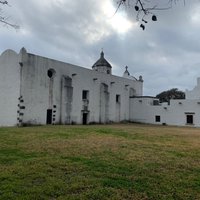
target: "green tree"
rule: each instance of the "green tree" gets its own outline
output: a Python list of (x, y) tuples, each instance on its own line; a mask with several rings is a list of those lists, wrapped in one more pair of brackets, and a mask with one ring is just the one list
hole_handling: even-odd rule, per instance
[(169, 102), (170, 99), (185, 99), (185, 93), (182, 91), (178, 90), (178, 88), (172, 88), (172, 89), (165, 91), (162, 92), (156, 95), (156, 99), (157, 97), (160, 101), (161, 102)]

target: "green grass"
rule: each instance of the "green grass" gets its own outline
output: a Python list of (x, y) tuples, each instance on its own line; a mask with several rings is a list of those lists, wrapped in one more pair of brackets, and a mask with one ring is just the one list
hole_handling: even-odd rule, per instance
[(78, 199), (82, 200), (87, 199), (101, 200), (105, 199), (126, 200), (131, 199), (135, 200), (142, 199), (180, 200), (187, 199), (196, 200), (200, 199), (200, 129), (196, 128), (186, 128), (132, 124), (126, 124), (124, 125), (109, 125), (79, 126), (48, 126), (16, 128), (0, 128), (0, 199), (5, 200), (19, 199), (26, 200), (26, 199), (37, 200), (46, 199), (50, 200), (61, 199), (73, 200)]

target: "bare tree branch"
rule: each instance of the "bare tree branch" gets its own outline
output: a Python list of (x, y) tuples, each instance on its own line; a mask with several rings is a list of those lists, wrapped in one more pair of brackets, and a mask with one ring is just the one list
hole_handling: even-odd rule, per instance
[[(9, 26), (15, 29), (19, 29), (19, 25), (16, 24), (9, 21), (9, 17), (6, 17), (2, 10), (1, 6), (0, 8), (0, 23), (4, 24), (5, 26)], [(4, 5), (3, 6), (7, 5), (8, 7), (8, 4), (9, 6), (8, 1), (0, 1), (0, 5)]]
[[(149, 20), (149, 18), (150, 16), (152, 21), (157, 21), (157, 17), (154, 12), (160, 10), (166, 10), (172, 8), (174, 2), (175, 5), (179, 0), (165, 0), (167, 6), (165, 7), (158, 7), (158, 5), (152, 5), (152, 7), (148, 7), (148, 5), (153, 3), (153, 0), (120, 0), (117, 2), (118, 6), (116, 12), (117, 12), (122, 5), (124, 5), (130, 8), (134, 8), (133, 9), (136, 13), (136, 19), (141, 22), (140, 26), (144, 31), (145, 29), (145, 24), (147, 24)], [(185, 5), (185, 0), (181, 0), (182, 1), (184, 2)]]
[(8, 2), (6, 1), (0, 1), (1, 4), (8, 4)]

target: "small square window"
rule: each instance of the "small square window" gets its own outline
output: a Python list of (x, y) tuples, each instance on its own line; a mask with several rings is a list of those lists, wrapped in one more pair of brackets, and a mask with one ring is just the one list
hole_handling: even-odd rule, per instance
[(159, 105), (159, 100), (153, 100), (153, 104), (154, 106)]
[(189, 124), (193, 124), (193, 115), (186, 115), (186, 123)]
[(156, 115), (158, 116), (155, 116), (155, 122), (160, 122), (161, 121), (160, 116)]

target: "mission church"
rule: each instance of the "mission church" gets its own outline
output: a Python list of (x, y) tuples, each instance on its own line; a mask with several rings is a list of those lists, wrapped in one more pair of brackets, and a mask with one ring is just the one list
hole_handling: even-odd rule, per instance
[(7, 50), (0, 56), (0, 93), (1, 91), (0, 106), (1, 111), (0, 120), (0, 126), (24, 125), (33, 124), (33, 125), (42, 124), (82, 124), (105, 123), (128, 121), (130, 120), (130, 96), (142, 96), (143, 83), (142, 76), (137, 79), (133, 77), (128, 73), (127, 69), (122, 77), (112, 75), (112, 67), (109, 62), (105, 59), (103, 51), (101, 52), (100, 57), (94, 64), (91, 69), (89, 69), (58, 61), (27, 53), (26, 49), (22, 48), (19, 54), (11, 50)]
[(85, 124), (131, 122), (151, 123), (151, 124), (200, 126), (200, 78), (197, 79), (197, 86), (191, 91), (186, 91), (186, 99), (182, 100), (172, 100), (168, 103), (160, 103), (155, 97), (143, 96), (143, 80), (142, 76), (136, 77), (130, 75), (127, 66), (122, 77), (112, 75), (112, 66), (105, 58), (103, 50), (99, 58), (90, 69), (28, 53), (23, 47), (18, 54), (12, 50), (7, 50), (2, 53), (0, 57), (0, 108), (1, 112), (0, 119), (0, 126), (13, 126), (55, 124)]

